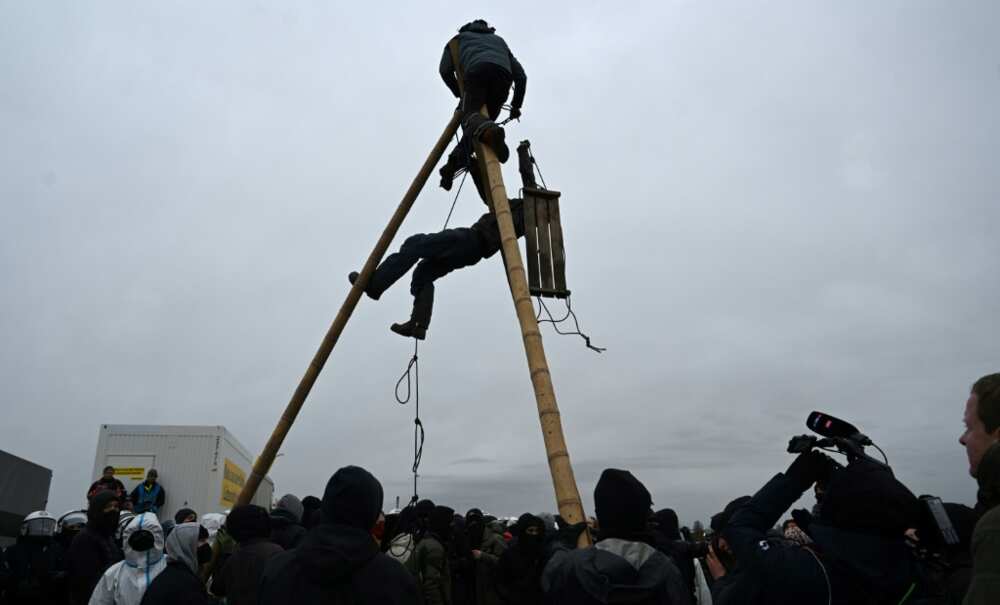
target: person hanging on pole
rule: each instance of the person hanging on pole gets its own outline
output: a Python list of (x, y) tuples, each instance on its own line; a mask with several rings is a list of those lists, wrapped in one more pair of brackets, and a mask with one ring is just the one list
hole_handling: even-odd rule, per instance
[[(458, 34), (446, 44), (441, 58), (439, 70), (442, 78), (455, 97), (461, 99), (463, 136), (439, 171), (442, 188), (450, 191), (454, 177), (459, 170), (469, 167), (473, 149), (472, 136), (490, 146), (503, 163), (509, 158), (504, 129), (495, 123), (513, 83), (514, 89), (510, 113), (512, 119), (520, 118), (526, 87), (526, 74), (506, 43), (485, 20), (479, 19), (460, 27)], [(479, 113), (484, 104), (488, 107), (489, 119)]]
[[(469, 227), (445, 229), (435, 233), (413, 235), (406, 239), (398, 251), (387, 256), (377, 267), (364, 291), (371, 299), (378, 300), (382, 294), (416, 265), (411, 280), (411, 294), (415, 297), (410, 319), (402, 323), (394, 323), (389, 327), (392, 331), (405, 337), (412, 337), (423, 340), (430, 322), (433, 305), (435, 280), (457, 269), (477, 264), (481, 260), (489, 258), (501, 249), (500, 235), (495, 216), (488, 211)], [(524, 222), (523, 203), (521, 199), (510, 199), (509, 203), (517, 237), (524, 236)], [(470, 166), (470, 172), (483, 200), (485, 191), (477, 165)], [(359, 272), (351, 272), (348, 277), (351, 285), (357, 280)]]

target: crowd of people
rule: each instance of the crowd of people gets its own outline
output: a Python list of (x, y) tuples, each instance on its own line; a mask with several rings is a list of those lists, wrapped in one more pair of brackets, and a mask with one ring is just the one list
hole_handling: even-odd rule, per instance
[[(477, 507), (460, 514), (446, 505), (426, 499), (384, 514), (382, 485), (371, 473), (357, 466), (342, 467), (330, 479), (321, 498), (284, 495), (270, 510), (254, 505), (237, 506), (223, 516), (181, 509), (169, 520), (156, 516), (155, 473), (128, 499), (110, 469), (89, 496), (89, 508), (56, 518), (41, 510), (25, 517), (19, 539), (0, 556), (1, 602), (14, 604), (97, 605), (345, 603), (455, 605), (634, 603), (641, 604), (951, 604), (980, 605), (1000, 603), (1000, 373), (978, 379), (966, 403), (961, 443), (967, 451), (970, 472), (980, 485), (975, 507), (944, 502), (940, 513), (896, 479), (889, 467), (865, 456), (849, 456), (845, 465), (810, 447), (754, 494), (735, 498), (703, 528), (698, 522), (689, 531), (670, 508), (655, 510), (649, 489), (629, 471), (610, 468), (601, 473), (594, 492), (595, 517), (570, 524), (557, 515), (525, 513), (516, 518), (495, 518)], [(788, 509), (810, 488), (818, 496), (812, 511)], [(135, 511), (121, 511), (128, 502)]]

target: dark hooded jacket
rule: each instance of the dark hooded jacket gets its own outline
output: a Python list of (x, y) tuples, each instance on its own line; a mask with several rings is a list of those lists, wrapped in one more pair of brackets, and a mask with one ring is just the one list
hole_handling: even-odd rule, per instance
[(204, 585), (198, 575), (199, 570), (198, 557), (199, 536), (201, 528), (197, 522), (178, 524), (166, 539), (165, 546), (168, 562), (166, 567), (152, 582), (143, 595), (141, 605), (206, 605), (210, 602)]
[(962, 605), (984, 605), (988, 603), (996, 603), (1000, 590), (1000, 443), (993, 445), (984, 455), (978, 467), (978, 478), (979, 487), (977, 511), (984, 513), (975, 526), (972, 539), (973, 572), (971, 584)]
[(111, 491), (101, 491), (94, 495), (90, 500), (87, 512), (88, 520), (86, 527), (74, 538), (67, 554), (66, 563), (70, 597), (73, 604), (86, 604), (103, 573), (113, 564), (123, 559), (123, 554), (112, 539), (118, 523), (118, 514), (103, 514), (104, 507), (110, 502), (118, 499), (118, 495)]
[[(723, 533), (743, 573), (731, 594), (741, 603), (780, 603), (861, 605), (869, 603), (899, 603), (918, 579), (916, 565), (905, 546), (903, 535), (905, 528), (914, 526), (912, 518), (918, 504), (916, 498), (894, 478), (888, 469), (860, 459), (836, 472), (823, 505), (823, 517), (803, 528), (815, 543), (807, 548), (793, 543), (768, 541), (767, 533), (787, 510), (810, 486), (815, 478), (794, 470), (795, 462), (787, 473), (779, 473), (753, 496), (750, 502), (735, 512)], [(852, 509), (852, 518), (845, 514), (844, 507)], [(816, 451), (804, 456), (824, 457)], [(720, 600), (719, 605), (733, 601)]]
[[(503, 38), (495, 34), (495, 28), (489, 27), (485, 21), (477, 20), (463, 26), (456, 37), (459, 45), (458, 55), (462, 74), (469, 75), (486, 65), (494, 65), (499, 67), (512, 77), (514, 84), (514, 93), (511, 103), (512, 107), (518, 108), (522, 106), (526, 88), (526, 75), (523, 68), (512, 53)], [(444, 82), (457, 98), (461, 96), (456, 75), (456, 71), (449, 46), (446, 44), (440, 61), (439, 72)]]
[(675, 511), (668, 508), (657, 511), (654, 516), (657, 525), (654, 532), (656, 548), (668, 556), (678, 568), (687, 588), (694, 594), (695, 572), (694, 566), (697, 553), (694, 545), (682, 540), (679, 529), (679, 521)]
[(6, 601), (13, 604), (28, 603), (45, 603), (56, 602), (60, 595), (61, 587), (59, 564), (60, 548), (52, 537), (39, 537), (19, 536), (15, 544), (8, 547), (0, 556), (0, 569), (9, 574), (6, 584), (0, 576), (0, 595), (6, 585)]
[(453, 601), (451, 567), (446, 546), (449, 542), (449, 538), (454, 510), (445, 506), (435, 506), (427, 518), (427, 531), (420, 540), (413, 554), (413, 563), (412, 568), (416, 576), (422, 601), (426, 605), (451, 605)]
[(290, 550), (299, 546), (306, 534), (306, 529), (301, 524), (304, 507), (297, 497), (291, 494), (287, 494), (281, 498), (275, 508), (271, 511), (270, 540), (285, 550)]
[(272, 542), (268, 538), (270, 531), (270, 519), (266, 510), (256, 505), (245, 505), (234, 508), (227, 517), (226, 526), (228, 532), (238, 544), (236, 549), (213, 578), (212, 594), (227, 597), (227, 605), (256, 605), (261, 576), (268, 560), (283, 551), (282, 547)]
[(643, 484), (628, 471), (607, 468), (601, 475), (594, 492), (595, 510), (601, 530), (601, 539), (592, 547), (572, 550), (558, 541), (549, 544), (550, 554), (542, 575), (542, 588), (551, 604), (581, 605), (613, 603), (688, 605), (691, 599), (677, 568), (668, 557), (649, 544), (654, 541), (647, 531), (647, 519), (651, 504), (651, 496)]
[(328, 482), (323, 499), (321, 524), (309, 531), (299, 548), (274, 556), (266, 566), (261, 584), (259, 603), (265, 605), (292, 603), (300, 605), (343, 603), (388, 605), (418, 603), (416, 584), (404, 567), (381, 552), (371, 533), (382, 507), (383, 493), (380, 483), (370, 473), (359, 467), (349, 466), (338, 470)]

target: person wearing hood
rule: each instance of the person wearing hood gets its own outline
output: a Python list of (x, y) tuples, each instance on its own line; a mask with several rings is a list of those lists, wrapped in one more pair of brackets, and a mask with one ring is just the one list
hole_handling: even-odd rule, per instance
[(973, 532), (971, 549), (973, 560), (972, 579), (962, 605), (975, 605), (995, 603), (1000, 592), (1000, 374), (990, 374), (976, 381), (966, 402), (965, 419), (966, 429), (959, 441), (965, 447), (969, 462), (969, 472), (977, 481), (979, 488), (975, 510), (979, 518)]
[(400, 511), (394, 535), (388, 537), (385, 553), (391, 558), (397, 561), (412, 571), (410, 560), (416, 547), (417, 517), (415, 506), (408, 505)]
[[(495, 124), (513, 83), (514, 89), (510, 114), (511, 118), (520, 118), (526, 87), (526, 73), (505, 42), (486, 21), (479, 19), (463, 25), (457, 34), (445, 46), (438, 70), (446, 85), (461, 102), (463, 137), (449, 155), (446, 164), (440, 169), (441, 187), (450, 191), (454, 176), (461, 168), (469, 168), (473, 137), (491, 146), (501, 163), (509, 157), (503, 128)], [(456, 66), (453, 56), (453, 47), (457, 47), (458, 64)], [(489, 117), (481, 116), (480, 111), (485, 104)], [(460, 78), (464, 87), (464, 97), (459, 86)]]
[(472, 578), (474, 583), (475, 605), (496, 605), (501, 602), (496, 586), (496, 569), (500, 559), (506, 549), (506, 544), (502, 536), (502, 530), (497, 523), (486, 518), (480, 509), (474, 508), (468, 511), (465, 518), (466, 524), (466, 532), (469, 542), (472, 574)]
[(688, 605), (692, 601), (677, 568), (668, 557), (652, 546), (654, 539), (648, 528), (648, 517), (652, 502), (650, 494), (644, 485), (627, 470), (605, 469), (594, 490), (595, 510), (600, 531), (599, 540), (591, 547), (575, 549), (580, 534), (586, 529), (586, 522), (560, 527), (557, 537), (547, 547), (548, 559), (542, 572), (542, 587), (550, 603), (579, 605), (624, 602), (638, 604), (653, 604)]
[(159, 515), (160, 510), (165, 501), (165, 491), (162, 486), (158, 483), (158, 473), (156, 469), (150, 469), (147, 474), (146, 480), (134, 488), (130, 495), (130, 499), (133, 505), (133, 511), (137, 514), (145, 512), (151, 512), (156, 515)]
[(210, 602), (204, 585), (198, 574), (201, 566), (211, 558), (211, 547), (206, 548), (208, 536), (206, 530), (196, 523), (183, 523), (177, 525), (165, 541), (167, 565), (150, 584), (142, 598), (141, 605), (208, 605)]
[(693, 595), (695, 590), (695, 570), (696, 560), (699, 556), (704, 554), (703, 549), (682, 539), (679, 527), (679, 520), (675, 511), (669, 508), (664, 508), (654, 513), (652, 519), (653, 530), (656, 548), (668, 556), (678, 568), (686, 586)]
[(300, 544), (306, 533), (306, 529), (301, 524), (304, 511), (304, 507), (298, 498), (291, 494), (285, 494), (270, 513), (270, 525), (271, 529), (270, 540), (284, 550), (289, 550), (295, 548)]
[(356, 466), (348, 466), (338, 470), (328, 482), (322, 501), (321, 524), (309, 531), (298, 548), (278, 554), (268, 561), (260, 586), (259, 605), (274, 605), (290, 603), (305, 605), (347, 601), (358, 605), (373, 604), (391, 605), (418, 603), (418, 594), (412, 574), (381, 552), (371, 533), (381, 513), (383, 502), (383, 489), (377, 479), (364, 469)]
[(447, 548), (451, 534), (454, 512), (450, 507), (438, 505), (433, 507), (426, 519), (426, 529), (418, 543), (413, 555), (413, 569), (416, 575), (424, 605), (452, 605), (452, 580)]
[(54, 538), (58, 521), (46, 511), (36, 511), (26, 516), (22, 522), (15, 544), (8, 547), (0, 557), (0, 567), (8, 576), (6, 582), (0, 581), (0, 594), (6, 588), (6, 602), (15, 605), (46, 605), (56, 600), (62, 593), (59, 547)]
[[(868, 459), (855, 458), (844, 468), (817, 450), (799, 454), (785, 473), (779, 473), (737, 510), (721, 533), (738, 564), (745, 570), (732, 592), (733, 601), (720, 600), (718, 604), (794, 602), (804, 604), (899, 603), (919, 593), (919, 571), (904, 541), (904, 531), (915, 524), (920, 512), (918, 499), (894, 477), (889, 467)], [(767, 534), (787, 510), (816, 480), (827, 480), (828, 488), (818, 517), (813, 519), (807, 511), (793, 511), (793, 517), (814, 543), (806, 547), (783, 540), (768, 540)]]
[(117, 529), (120, 513), (118, 494), (112, 491), (105, 490), (97, 492), (90, 500), (87, 512), (87, 526), (75, 536), (67, 554), (67, 579), (71, 602), (75, 605), (86, 604), (105, 571), (112, 565), (124, 558), (114, 541), (114, 535)]
[(227, 598), (227, 605), (256, 605), (260, 581), (267, 562), (274, 556), (284, 551), (282, 547), (270, 540), (272, 518), (263, 507), (253, 505), (245, 505), (234, 508), (228, 515), (226, 526), (227, 532), (238, 544), (234, 553), (227, 559), (213, 579), (211, 590), (214, 595)]
[(543, 519), (526, 512), (518, 520), (513, 528), (513, 545), (504, 551), (500, 558), (497, 571), (496, 587), (504, 602), (520, 605), (543, 605), (544, 597), (541, 587), (541, 575), (543, 567), (543, 550), (545, 538), (545, 525)]
[(90, 598), (89, 605), (139, 605), (145, 592), (153, 581), (166, 567), (167, 563), (164, 553), (164, 538), (162, 528), (154, 513), (139, 513), (126, 527), (123, 534), (124, 540), (124, 560), (114, 564), (105, 572), (95, 588)]
[(301, 523), (307, 531), (320, 524), (321, 518), (321, 509), (322, 503), (320, 499), (314, 496), (307, 496), (302, 499), (303, 511)]

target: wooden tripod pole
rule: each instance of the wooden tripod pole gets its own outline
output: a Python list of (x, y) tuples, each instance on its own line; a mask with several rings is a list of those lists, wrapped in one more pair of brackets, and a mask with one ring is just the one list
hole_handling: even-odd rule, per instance
[(237, 498), (236, 505), (244, 505), (249, 503), (269, 470), (283, 442), (345, 327), (377, 266), (382, 259), (403, 221), (457, 129), (461, 119), (461, 113), (456, 111), (439, 138), (403, 197), (363, 267), (358, 278), (353, 285), (285, 409), (264, 449), (256, 461), (249, 477)]
[[(520, 327), (539, 415), (547, 457), (554, 487), (558, 510), (563, 519), (572, 525), (586, 520), (582, 504), (572, 468), (561, 424), (561, 419), (538, 325), (528, 286), (524, 267), (502, 176), (501, 165), (492, 149), (476, 141), (475, 147), (482, 171), (485, 176), (493, 211), (498, 225), (508, 280)], [(585, 531), (581, 534), (578, 546), (583, 547), (591, 544), (589, 533)], [(482, 113), (488, 115), (484, 106)]]

